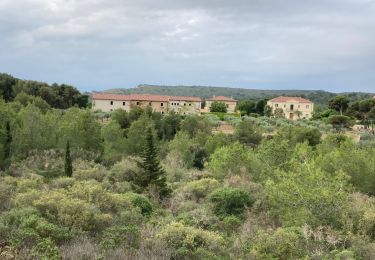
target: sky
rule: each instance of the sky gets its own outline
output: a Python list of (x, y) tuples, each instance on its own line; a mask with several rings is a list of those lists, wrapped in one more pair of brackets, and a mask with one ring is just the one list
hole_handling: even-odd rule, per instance
[(336, 92), (351, 91), (364, 91), (375, 92), (375, 0), (0, 0), (0, 72), (5, 72), (20, 78), (71, 84), (83, 91), (87, 91), (134, 87), (139, 84), (220, 86), (263, 89), (319, 89)]

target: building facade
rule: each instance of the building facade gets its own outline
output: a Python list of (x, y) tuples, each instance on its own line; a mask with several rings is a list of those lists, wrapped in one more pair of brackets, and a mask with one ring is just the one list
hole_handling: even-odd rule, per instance
[(272, 110), (272, 114), (282, 114), (286, 118), (292, 120), (304, 119), (308, 119), (312, 118), (313, 113), (314, 109), (314, 103), (309, 100), (299, 97), (289, 97), (282, 96), (275, 98), (268, 101), (267, 104)]
[(167, 96), (165, 95), (139, 94), (134, 94), (124, 95), (105, 93), (93, 93), (92, 98), (92, 109), (95, 111), (99, 111), (108, 112), (113, 111), (117, 109), (122, 109), (128, 111), (136, 107), (144, 108), (151, 107), (154, 112), (159, 112), (163, 114), (172, 111), (179, 114), (199, 114), (201, 107), (201, 99), (198, 97)]
[(236, 110), (237, 101), (231, 98), (223, 96), (214, 96), (214, 97), (206, 99), (205, 110), (205, 112), (209, 112), (211, 107), (212, 103), (216, 102), (220, 102), (225, 104), (227, 107), (227, 113), (234, 113)]

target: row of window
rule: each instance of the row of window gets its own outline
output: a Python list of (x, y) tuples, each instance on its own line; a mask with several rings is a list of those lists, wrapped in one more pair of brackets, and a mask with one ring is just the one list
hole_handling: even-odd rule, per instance
[[(114, 101), (110, 101), (110, 105), (113, 105), (114, 103)], [(173, 105), (177, 105), (178, 107), (179, 103), (171, 103)], [(160, 103), (160, 106), (163, 107), (164, 107), (164, 103)], [(140, 102), (138, 101), (137, 100), (136, 105), (140, 105)], [(124, 107), (126, 104), (126, 102), (122, 102), (123, 104)], [(152, 104), (150, 101), (149, 103), (150, 107)], [(192, 104), (190, 103), (187, 105), (191, 106)], [(184, 103), (184, 106), (186, 106), (186, 103)]]
[[(171, 103), (172, 106), (178, 106), (181, 104), (179, 103)], [(188, 104), (185, 103), (182, 105), (186, 106)], [(193, 104), (189, 103), (188, 106), (191, 106)]]
[[(311, 107), (308, 105), (306, 105), (306, 109), (309, 109)], [(279, 104), (275, 104), (275, 107), (279, 107)], [(294, 105), (290, 105), (291, 108), (295, 106)], [(284, 108), (286, 108), (286, 104), (284, 104)], [(300, 108), (300, 105), (298, 105), (298, 108)]]

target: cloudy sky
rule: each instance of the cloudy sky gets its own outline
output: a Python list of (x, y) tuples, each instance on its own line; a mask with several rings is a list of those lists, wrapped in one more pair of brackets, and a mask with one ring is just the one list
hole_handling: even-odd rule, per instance
[(192, 85), (202, 85), (274, 89), (322, 89), (332, 91), (375, 91), (375, 0), (0, 0), (0, 70), (21, 78), (72, 84), (83, 90), (91, 91), (119, 87), (133, 87), (139, 84)]

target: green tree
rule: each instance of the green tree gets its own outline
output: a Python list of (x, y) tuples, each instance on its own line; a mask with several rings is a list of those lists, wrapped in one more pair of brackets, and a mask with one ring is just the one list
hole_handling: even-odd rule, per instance
[(347, 116), (341, 115), (333, 115), (328, 118), (328, 123), (332, 124), (333, 127), (339, 130), (342, 130), (343, 128), (347, 128), (353, 125), (353, 122), (351, 118)]
[(227, 107), (225, 103), (221, 102), (214, 101), (211, 105), (210, 108), (210, 112), (221, 112), (226, 113), (227, 111)]
[(189, 116), (188, 116), (182, 121), (181, 126), (181, 130), (186, 132), (191, 136), (189, 137), (194, 137), (199, 131), (204, 132), (210, 135), (212, 127), (208, 120), (197, 115), (191, 115)]
[(14, 96), (13, 95), (13, 86), (16, 84), (17, 80), (13, 77), (10, 75), (2, 73), (0, 73), (0, 97), (1, 95), (6, 102), (7, 100), (7, 102), (12, 100)]
[(9, 159), (11, 155), (11, 151), (12, 135), (10, 126), (10, 122), (8, 121), (7, 120), (6, 127), (6, 138), (4, 148), (4, 155), (5, 159)]
[(235, 132), (235, 137), (239, 142), (249, 146), (254, 147), (260, 143), (262, 139), (262, 134), (260, 130), (251, 122), (247, 120), (245, 120), (240, 122), (240, 124), (236, 127)]
[(170, 113), (162, 118), (161, 121), (161, 125), (162, 137), (166, 140), (170, 140), (174, 138), (174, 137), (180, 129), (181, 125), (181, 116), (173, 112)]
[(265, 116), (267, 104), (267, 100), (263, 99), (261, 100), (259, 100), (256, 104), (256, 113), (258, 113), (258, 114), (263, 116), (264, 114)]
[(65, 159), (65, 175), (69, 177), (72, 177), (73, 173), (72, 161), (70, 153), (70, 147), (69, 142), (68, 140), (66, 144)]
[(161, 166), (158, 158), (157, 147), (156, 149), (153, 133), (151, 128), (149, 127), (146, 132), (146, 144), (143, 151), (142, 157), (142, 161), (139, 162), (138, 165), (141, 170), (138, 176), (134, 179), (135, 184), (143, 188), (146, 188), (152, 186), (156, 187), (158, 190), (160, 198), (163, 198), (169, 195), (171, 191), (167, 185), (166, 180), (166, 176), (165, 172)]
[(349, 99), (345, 96), (337, 96), (329, 100), (329, 108), (333, 109), (340, 113), (340, 115), (344, 115), (343, 114), (347, 109), (349, 106)]
[(111, 118), (119, 124), (122, 129), (126, 129), (130, 127), (131, 123), (128, 112), (122, 109), (117, 109), (112, 113), (111, 114)]
[(143, 151), (146, 144), (146, 136), (148, 128), (151, 128), (154, 132), (154, 124), (150, 117), (148, 115), (144, 114), (139, 118), (139, 119), (133, 122), (127, 132), (127, 139), (125, 140), (126, 146), (126, 150), (127, 154), (132, 155), (137, 155), (142, 154)]
[(242, 114), (251, 115), (249, 114), (257, 112), (257, 107), (256, 109), (257, 103), (255, 101), (251, 100), (243, 100), (239, 102), (238, 103), (237, 108)]

